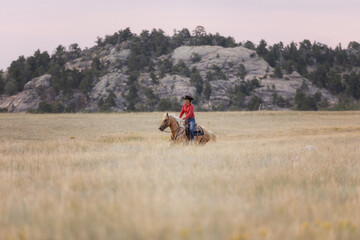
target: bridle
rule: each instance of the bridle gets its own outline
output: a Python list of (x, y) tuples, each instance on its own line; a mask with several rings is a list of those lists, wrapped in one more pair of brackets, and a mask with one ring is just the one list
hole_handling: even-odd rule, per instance
[(169, 116), (168, 119), (165, 120), (163, 125), (160, 126), (160, 128), (164, 128), (164, 131), (167, 126), (168, 122), (170, 118)]
[[(173, 141), (177, 141), (176, 140), (180, 134), (181, 135), (185, 130), (184, 128), (183, 131), (180, 132), (180, 130), (181, 128), (179, 123), (177, 123), (178, 126), (176, 131), (176, 135), (175, 137), (171, 137)], [(165, 123), (160, 126), (163, 127), (165, 132), (165, 129), (167, 126), (170, 119), (170, 115), (168, 118), (169, 119), (167, 119), (163, 122)]]

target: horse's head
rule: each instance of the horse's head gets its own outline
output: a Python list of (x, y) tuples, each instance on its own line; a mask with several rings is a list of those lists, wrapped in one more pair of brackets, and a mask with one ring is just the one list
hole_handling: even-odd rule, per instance
[(161, 131), (165, 131), (163, 130), (170, 126), (170, 118), (167, 112), (166, 115), (165, 113), (161, 121), (159, 129)]

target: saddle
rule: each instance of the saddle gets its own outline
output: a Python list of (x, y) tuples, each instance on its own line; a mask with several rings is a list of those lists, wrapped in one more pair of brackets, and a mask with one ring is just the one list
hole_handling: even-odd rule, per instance
[[(195, 137), (196, 136), (200, 136), (204, 135), (204, 132), (202, 127), (196, 123), (195, 123), (193, 131)], [(185, 121), (185, 131), (188, 138), (190, 139), (190, 129), (188, 128), (190, 128), (189, 124), (190, 125), (188, 121)]]

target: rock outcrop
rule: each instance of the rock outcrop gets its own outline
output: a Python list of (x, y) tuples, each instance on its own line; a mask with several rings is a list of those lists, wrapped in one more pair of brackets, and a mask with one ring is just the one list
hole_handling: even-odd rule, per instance
[(24, 87), (24, 90), (15, 95), (5, 98), (0, 101), (0, 108), (6, 108), (10, 112), (25, 112), (29, 110), (34, 109), (34, 110), (38, 108), (38, 104), (46, 98), (53, 94), (49, 94), (49, 91), (51, 75), (47, 74), (42, 76), (35, 78), (27, 83)]
[[(266, 71), (269, 66), (264, 60), (257, 55), (255, 51), (240, 46), (233, 48), (226, 48), (215, 46), (191, 46), (184, 46), (176, 49), (172, 55), (172, 59), (176, 62), (182, 60), (186, 63), (192, 67), (196, 67), (201, 73), (204, 78), (207, 71), (211, 70), (214, 65), (222, 69), (223, 72), (226, 72), (229, 78), (235, 78), (236, 70), (238, 70), (240, 64), (243, 64), (245, 68), (247, 73), (246, 78), (252, 79), (254, 76), (259, 77), (265, 75)], [(192, 57), (196, 55), (197, 53), (202, 59), (198, 62), (192, 63)]]
[(300, 88), (304, 83), (308, 89), (305, 90), (308, 95), (313, 95), (317, 92), (320, 92), (323, 98), (327, 99), (328, 103), (331, 105), (335, 104), (337, 101), (336, 97), (335, 97), (326, 90), (324, 89), (320, 89), (317, 87), (307, 79), (302, 77), (300, 74), (295, 71), (289, 75), (285, 75), (284, 78), (278, 79), (280, 78), (267, 78), (260, 80), (261, 86), (260, 88), (255, 89), (254, 94), (262, 98), (264, 102), (263, 107), (265, 109), (279, 109), (279, 107), (274, 105), (272, 101), (273, 101), (273, 94), (276, 92), (277, 95), (282, 97), (285, 99), (290, 99), (290, 102), (294, 104), (293, 99), (296, 93), (296, 90)]
[(89, 102), (86, 109), (90, 111), (96, 111), (98, 108), (97, 102), (101, 99), (105, 100), (109, 95), (112, 91), (116, 97), (116, 105), (115, 110), (123, 110), (125, 106), (125, 101), (122, 95), (126, 90), (126, 82), (128, 76), (120, 72), (113, 72), (115, 73), (110, 73), (101, 77), (99, 81), (93, 88), (89, 96)]
[(160, 98), (164, 98), (175, 97), (179, 99), (187, 94), (193, 95), (193, 97), (196, 93), (196, 88), (192, 86), (191, 85), (190, 80), (191, 79), (186, 77), (177, 75), (167, 75), (159, 81), (159, 85), (154, 87), (155, 92)]
[[(210, 110), (214, 106), (220, 106), (218, 105), (228, 106), (230, 102), (230, 98), (229, 94), (234, 87), (242, 81), (247, 81), (256, 78), (260, 83), (260, 87), (255, 89), (253, 94), (245, 98), (247, 103), (253, 95), (261, 97), (264, 102), (263, 109), (279, 109), (273, 103), (273, 96), (274, 92), (285, 99), (289, 99), (293, 104), (293, 98), (296, 94), (296, 90), (305, 82), (308, 87), (307, 92), (310, 96), (314, 94), (318, 91), (321, 92), (322, 96), (327, 99), (330, 104), (336, 103), (337, 99), (331, 94), (327, 90), (318, 88), (308, 80), (296, 72), (288, 75), (284, 74), (283, 78), (272, 77), (274, 69), (263, 59), (257, 55), (255, 51), (243, 47), (229, 48), (225, 48), (213, 46), (202, 46), (196, 47), (180, 47), (176, 49), (172, 55), (174, 62), (184, 61), (190, 68), (196, 67), (204, 79), (206, 79), (206, 73), (213, 70), (214, 66), (219, 67), (226, 77), (226, 79), (218, 79), (210, 81), (212, 92), (210, 99), (202, 102), (203, 107)], [(239, 76), (240, 65), (244, 65), (245, 73), (243, 79)], [(192, 58), (197, 55), (200, 56), (200, 61), (193, 63)]]

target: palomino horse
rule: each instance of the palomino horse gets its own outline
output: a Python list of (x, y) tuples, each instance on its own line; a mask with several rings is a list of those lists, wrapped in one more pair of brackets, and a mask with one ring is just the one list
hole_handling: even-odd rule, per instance
[[(163, 117), (159, 128), (160, 131), (164, 131), (168, 126), (171, 130), (171, 140), (175, 143), (185, 143), (189, 142), (189, 139), (186, 134), (184, 124), (180, 121), (182, 120), (170, 114), (166, 113)], [(195, 136), (194, 138), (194, 142), (200, 144), (205, 144), (211, 140), (216, 142), (216, 137), (214, 133), (208, 130), (203, 127), (200, 127), (203, 129), (204, 135)]]

